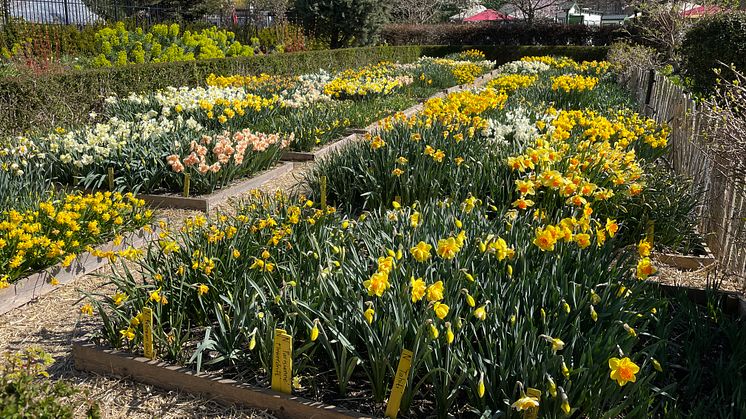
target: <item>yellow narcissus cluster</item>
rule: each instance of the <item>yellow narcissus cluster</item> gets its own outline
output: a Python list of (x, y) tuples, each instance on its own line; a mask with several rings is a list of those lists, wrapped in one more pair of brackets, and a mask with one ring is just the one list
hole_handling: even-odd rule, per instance
[(649, 120), (644, 120), (638, 116), (621, 113), (614, 119), (609, 119), (590, 111), (557, 111), (551, 108), (547, 112), (555, 117), (547, 126), (540, 120), (538, 126), (545, 131), (525, 153), (508, 157), (508, 164), (512, 169), (525, 174), (517, 183), (517, 189), (522, 198), (538, 194), (542, 190), (554, 192), (564, 199), (567, 205), (580, 208), (591, 202), (607, 200), (619, 193), (638, 194), (642, 191), (641, 177), (643, 173), (635, 148), (644, 144), (654, 148), (666, 146), (668, 131)]
[(206, 80), (206, 85), (224, 88), (227, 87), (243, 87), (251, 91), (261, 90), (261, 91), (278, 93), (295, 85), (295, 78), (274, 75), (270, 75), (265, 73), (256, 76), (252, 75), (247, 76), (243, 75), (221, 76), (217, 76), (211, 73)]
[(0, 271), (4, 273), (0, 280), (0, 288), (7, 287), (9, 283), (33, 270), (49, 266), (62, 260), (63, 266), (69, 266), (80, 252), (91, 250), (90, 246), (115, 237), (120, 233), (148, 224), (152, 218), (152, 212), (144, 208), (144, 201), (136, 198), (130, 193), (125, 194), (104, 192), (89, 195), (70, 194), (58, 199), (45, 201), (38, 204), (38, 209), (21, 212), (12, 209), (0, 214)]
[(580, 75), (563, 75), (551, 78), (553, 91), (561, 90), (567, 93), (573, 91), (580, 92), (594, 89), (599, 82), (599, 78)]
[(243, 116), (248, 111), (259, 112), (263, 110), (272, 110), (281, 105), (280, 98), (276, 95), (267, 98), (252, 94), (247, 94), (241, 99), (235, 99), (231, 100), (222, 98), (219, 98), (214, 101), (203, 100), (199, 101), (199, 107), (204, 111), (207, 118), (213, 119), (217, 119), (220, 123), (224, 123), (237, 116)]
[(476, 49), (468, 49), (470, 50), (463, 51), (457, 54), (457, 58), (465, 60), (485, 60), (486, 58), (485, 54), (481, 51)]
[(523, 57), (520, 61), (527, 62), (540, 62), (557, 69), (600, 75), (606, 74), (611, 68), (611, 63), (607, 61), (587, 61), (577, 62), (569, 58), (565, 57), (537, 56), (531, 56), (527, 57)]
[(521, 88), (525, 88), (534, 84), (539, 77), (535, 75), (507, 74), (505, 75), (501, 75), (488, 82), (487, 87), (510, 94)]
[(508, 97), (504, 92), (498, 92), (492, 89), (485, 89), (478, 92), (464, 91), (451, 93), (445, 98), (434, 98), (425, 102), (423, 110), (409, 120), (413, 123), (416, 121), (418, 125), (430, 126), (436, 121), (451, 130), (455, 130), (462, 126), (470, 126), (476, 129), (483, 129), (486, 122), (480, 115), (489, 110), (502, 109)]
[(398, 74), (395, 64), (386, 62), (382, 62), (376, 65), (363, 67), (359, 69), (350, 69), (342, 72), (324, 86), (324, 93), (334, 98), (357, 97), (364, 97), (369, 95), (384, 94), (389, 94), (396, 90), (413, 82), (412, 76)]

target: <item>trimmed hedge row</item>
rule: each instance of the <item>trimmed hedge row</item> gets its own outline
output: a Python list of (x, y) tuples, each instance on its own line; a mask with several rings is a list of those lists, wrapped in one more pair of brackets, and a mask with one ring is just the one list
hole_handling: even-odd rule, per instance
[(138, 92), (151, 91), (170, 86), (202, 85), (208, 74), (256, 74), (264, 72), (274, 74), (297, 74), (316, 71), (320, 69), (335, 70), (384, 61), (411, 62), (422, 56), (439, 56), (472, 48), (483, 50), (488, 58), (501, 64), (529, 55), (565, 55), (577, 60), (595, 60), (605, 59), (607, 48), (571, 46), (548, 47), (538, 46), (413, 46), (388, 46), (316, 51), (184, 62), (134, 65), (125, 67), (74, 71), (58, 74), (0, 79), (0, 137), (32, 131), (47, 131), (58, 126), (69, 128), (87, 122), (89, 112), (100, 112), (104, 98), (113, 95), (125, 95), (133, 91)]
[(481, 22), (483, 23), (433, 24), (428, 25), (394, 24), (388, 25), (383, 28), (381, 36), (389, 45), (550, 45), (608, 45), (627, 36), (618, 26), (593, 27), (586, 25), (569, 25), (554, 23), (540, 23), (528, 24), (524, 22), (502, 23)]

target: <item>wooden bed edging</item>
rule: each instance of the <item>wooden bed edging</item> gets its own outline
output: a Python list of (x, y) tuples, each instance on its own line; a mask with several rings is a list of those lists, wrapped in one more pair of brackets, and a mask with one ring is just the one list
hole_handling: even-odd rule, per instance
[(704, 243), (704, 247), (705, 255), (699, 256), (664, 253), (659, 253), (655, 254), (655, 259), (660, 262), (669, 266), (679, 269), (692, 271), (705, 268), (715, 263), (715, 258), (706, 243)]
[(113, 375), (131, 378), (135, 381), (153, 385), (165, 389), (200, 394), (221, 403), (231, 405), (237, 404), (259, 409), (269, 410), (280, 417), (291, 419), (320, 418), (340, 419), (361, 418), (371, 418), (369, 416), (334, 406), (268, 390), (249, 386), (236, 381), (207, 374), (198, 374), (188, 368), (175, 366), (163, 362), (135, 356), (120, 351), (104, 349), (89, 343), (73, 342), (72, 353), (75, 369), (107, 375)]
[(151, 206), (161, 208), (171, 208), (196, 210), (204, 212), (208, 212), (217, 205), (223, 203), (229, 198), (242, 194), (251, 190), (259, 188), (269, 181), (292, 171), (294, 163), (282, 162), (277, 166), (252, 177), (241, 181), (235, 184), (215, 192), (209, 195), (193, 197), (186, 197), (175, 195), (138, 195), (137, 197), (143, 200)]
[[(66, 268), (60, 263), (47, 268), (42, 271), (23, 278), (13, 283), (7, 288), (0, 290), (0, 315), (7, 313), (57, 289), (61, 286), (72, 281), (77, 278), (97, 270), (109, 263), (108, 259), (94, 256), (88, 251), (77, 256), (75, 260)], [(96, 247), (97, 251), (105, 252), (122, 250), (130, 246), (138, 248), (147, 243), (157, 236), (157, 230), (154, 226), (149, 232), (144, 228), (125, 234), (120, 245), (115, 245), (112, 241)], [(51, 283), (52, 278), (56, 278), (58, 285), (52, 285)]]

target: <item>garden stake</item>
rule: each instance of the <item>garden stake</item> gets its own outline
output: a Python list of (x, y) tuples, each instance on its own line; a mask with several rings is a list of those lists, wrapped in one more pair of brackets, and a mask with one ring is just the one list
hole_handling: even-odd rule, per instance
[(150, 359), (154, 359), (153, 342), (153, 331), (152, 327), (153, 317), (152, 308), (144, 308), (142, 314), (143, 336), (143, 340), (144, 356)]
[(327, 177), (322, 175), (321, 179), (320, 188), (320, 192), (321, 208), (324, 214), (326, 213), (327, 205)]
[(187, 173), (184, 178), (184, 187), (183, 196), (185, 197), (189, 197), (190, 187), (190, 180), (191, 174)]
[(394, 419), (397, 417), (401, 402), (404, 390), (405, 390), (410, 369), (413, 355), (412, 351), (403, 349), (401, 355), (390, 396), (386, 407), (385, 416)]
[(272, 379), (271, 386), (273, 390), (287, 394), (291, 394), (292, 370), (292, 337), (286, 333), (284, 329), (275, 329), (272, 368)]
[(108, 180), (109, 190), (112, 191), (114, 190), (114, 169), (113, 167), (109, 167), (108, 170)]

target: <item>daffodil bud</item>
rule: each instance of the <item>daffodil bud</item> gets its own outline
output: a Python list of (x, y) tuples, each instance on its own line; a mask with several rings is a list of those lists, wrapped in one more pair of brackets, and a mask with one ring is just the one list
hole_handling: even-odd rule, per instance
[(450, 322), (446, 322), (446, 332), (447, 342), (449, 345), (454, 341), (455, 337), (453, 332), (451, 326)]
[(571, 408), (569, 404), (568, 398), (563, 388), (559, 386), (560, 393), (560, 397), (562, 401), (561, 406), (562, 411), (566, 414), (564, 415), (569, 415), (571, 411)]
[(310, 333), (310, 337), (311, 341), (316, 341), (318, 337), (319, 333), (319, 327), (318, 329), (319, 320), (315, 318), (314, 323)]
[(637, 336), (636, 331), (626, 323), (625, 324), (624, 322), (623, 327), (627, 332), (630, 336), (635, 337)]
[(661, 365), (655, 358), (651, 358), (651, 362), (655, 370), (659, 372), (663, 372), (662, 366)]
[(557, 397), (557, 387), (554, 381), (551, 376), (547, 375), (548, 390), (549, 394), (553, 397)]
[(570, 375), (570, 374), (569, 370), (564, 361), (563, 360), (561, 366), (562, 374), (566, 377), (564, 378), (569, 379)]
[(432, 339), (437, 339), (439, 336), (439, 331), (436, 326), (432, 323), (430, 325), (430, 334)]
[(593, 306), (592, 304), (590, 307), (590, 314), (593, 321), (596, 322), (598, 319), (598, 315)]
[(485, 393), (485, 386), (483, 376), (483, 374), (481, 374), (480, 377), (480, 379), (478, 383), (478, 389), (477, 387), (478, 392), (478, 396), (481, 398), (483, 398)]

